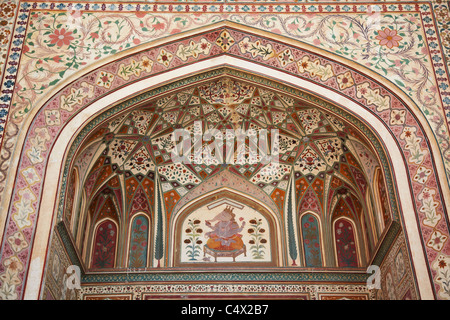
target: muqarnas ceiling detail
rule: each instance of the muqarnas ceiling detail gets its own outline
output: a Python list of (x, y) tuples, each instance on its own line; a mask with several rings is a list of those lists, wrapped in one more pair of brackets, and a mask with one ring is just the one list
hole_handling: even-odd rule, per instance
[[(315, 103), (304, 94), (300, 97), (224, 74), (220, 77), (188, 86), (146, 102), (103, 121), (82, 140), (72, 164), (72, 174), (68, 189), (64, 218), (70, 226), (77, 247), (89, 268), (102, 269), (97, 262), (101, 226), (107, 221), (118, 238), (118, 246), (102, 246), (114, 259), (114, 263), (104, 264), (105, 269), (133, 267), (142, 268), (181, 265), (213, 267), (221, 264), (226, 266), (241, 265), (249, 267), (266, 263), (272, 266), (343, 267), (364, 267), (374, 254), (380, 238), (392, 219), (384, 175), (374, 145), (377, 141), (370, 141), (355, 124), (358, 120), (351, 123), (333, 110)], [(215, 162), (201, 156), (194, 161), (186, 163), (174, 162), (171, 156), (176, 144), (174, 131), (182, 128), (192, 136), (214, 129), (225, 137), (228, 129), (259, 132), (274, 130), (278, 132), (279, 163), (274, 171), (272, 163), (251, 162), (248, 156), (243, 161)], [(238, 159), (240, 153), (249, 154), (248, 137), (245, 145), (240, 145), (234, 140), (232, 160)], [(212, 142), (203, 140), (196, 146), (202, 155), (211, 153)], [(232, 183), (223, 183), (225, 175)], [(205, 203), (202, 207), (192, 208), (199, 203)], [(217, 143), (230, 144), (225, 139)], [(218, 229), (227, 226), (227, 231)], [(289, 232), (280, 231), (286, 227)]]

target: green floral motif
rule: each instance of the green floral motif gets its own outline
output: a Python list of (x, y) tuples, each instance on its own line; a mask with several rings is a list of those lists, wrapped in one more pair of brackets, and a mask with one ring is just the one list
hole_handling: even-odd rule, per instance
[(426, 149), (422, 149), (420, 143), (421, 145), (422, 138), (416, 136), (416, 127), (404, 127), (402, 134), (400, 135), (400, 139), (405, 140), (406, 144), (404, 148), (410, 152), (410, 156), (408, 160), (409, 162), (417, 164), (421, 164), (428, 152)]
[(181, 60), (185, 61), (190, 57), (196, 58), (201, 54), (208, 55), (210, 50), (212, 46), (211, 42), (210, 44), (206, 39), (201, 39), (199, 43), (193, 42), (195, 41), (190, 41), (189, 45), (187, 46), (182, 45), (178, 48), (177, 55)]
[(264, 259), (265, 252), (264, 249), (267, 248), (263, 245), (268, 242), (264, 237), (266, 230), (262, 226), (262, 219), (255, 218), (249, 221), (250, 225), (248, 232), (250, 235), (251, 239), (249, 240), (250, 248), (249, 248), (252, 253), (253, 259)]
[(203, 231), (200, 227), (201, 220), (195, 219), (193, 220), (189, 219), (188, 222), (188, 227), (185, 231), (187, 238), (183, 241), (186, 245), (186, 253), (190, 261), (196, 261), (198, 256), (200, 256), (201, 252), (201, 244), (204, 242), (200, 238)]
[(240, 49), (242, 53), (251, 53), (253, 57), (262, 56), (263, 60), (267, 60), (275, 55), (275, 51), (273, 49), (271, 44), (269, 44), (263, 45), (261, 41), (260, 40), (254, 41), (256, 42), (251, 42), (249, 37), (245, 37), (239, 44)]

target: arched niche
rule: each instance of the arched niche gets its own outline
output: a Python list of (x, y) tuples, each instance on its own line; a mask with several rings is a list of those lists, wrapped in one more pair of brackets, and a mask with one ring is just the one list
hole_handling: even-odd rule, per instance
[(254, 199), (229, 189), (219, 189), (189, 203), (183, 208), (179, 212), (174, 218), (169, 230), (169, 237), (174, 239), (170, 249), (171, 266), (176, 267), (219, 268), (251, 268), (280, 266), (283, 251), (280, 245), (284, 240), (281, 232), (278, 217), (263, 204)]
[(116, 264), (117, 253), (119, 237), (118, 238), (119, 228), (116, 222), (107, 218), (99, 221), (93, 228), (92, 239), (89, 264), (90, 268), (95, 270), (102, 269), (113, 269)]
[(126, 266), (133, 269), (140, 268), (144, 268), (148, 267), (151, 256), (150, 257), (151, 251), (150, 249), (151, 247), (150, 241), (151, 237), (151, 224), (150, 219), (146, 213), (142, 212), (138, 212), (133, 215), (130, 219), (128, 235), (128, 243), (126, 259), (127, 263)]
[(341, 268), (356, 268), (361, 266), (361, 254), (360, 243), (354, 221), (346, 217), (339, 217), (333, 221), (333, 236), (335, 253), (336, 261), (336, 265)]
[(301, 240), (300, 244), (303, 245), (303, 254), (304, 266), (309, 267), (323, 267), (327, 265), (325, 259), (323, 243), (324, 243), (320, 216), (315, 213), (311, 211), (307, 211), (300, 214), (299, 221)]

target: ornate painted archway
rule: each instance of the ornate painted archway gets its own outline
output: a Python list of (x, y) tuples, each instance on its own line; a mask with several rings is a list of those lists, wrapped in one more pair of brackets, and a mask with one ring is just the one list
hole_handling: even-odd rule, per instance
[[(403, 223), (410, 243), (415, 240), (423, 246), (411, 248), (422, 298), (438, 297), (440, 284), (438, 280), (429, 281), (425, 278), (434, 279), (438, 271), (436, 265), (447, 253), (448, 227), (446, 205), (441, 194), (449, 189), (440, 183), (444, 174), (439, 168), (435, 141), (420, 113), (410, 104), (405, 104), (408, 99), (394, 89), (383, 86), (371, 72), (361, 72), (354, 69), (339, 58), (332, 60), (317, 53), (310, 53), (301, 43), (283, 42), (281, 36), (274, 39), (267, 34), (262, 36), (227, 22), (192, 34), (187, 38), (168, 40), (163, 44), (155, 44), (146, 49), (92, 71), (63, 89), (39, 110), (30, 124), (23, 146), (16, 177), (15, 187), (12, 191), (2, 243), (2, 272), (15, 270), (17, 279), (10, 283), (19, 297), (38, 297), (51, 226), (56, 220), (56, 213), (62, 203), (57, 201), (57, 190), (64, 185), (66, 176), (61, 178), (63, 158), (67, 158), (67, 148), (80, 127), (95, 113), (106, 109), (119, 101), (127, 100), (143, 89), (156, 88), (192, 73), (198, 73), (219, 66), (231, 66), (270, 78), (274, 78), (338, 104), (343, 108), (358, 115), (377, 130), (391, 157), (392, 177), (397, 181), (403, 178), (409, 182), (410, 189), (397, 189), (401, 210), (396, 218)], [(13, 246), (9, 240), (19, 229), (25, 235), (29, 248), (23, 250)], [(428, 237), (441, 238), (443, 245), (438, 247)], [(139, 65), (141, 71), (131, 74), (126, 71)], [(50, 164), (60, 168), (57, 172), (48, 170)], [(76, 94), (82, 92), (84, 97), (76, 99)], [(52, 181), (61, 181), (57, 187)], [(437, 257), (437, 252), (445, 254)]]

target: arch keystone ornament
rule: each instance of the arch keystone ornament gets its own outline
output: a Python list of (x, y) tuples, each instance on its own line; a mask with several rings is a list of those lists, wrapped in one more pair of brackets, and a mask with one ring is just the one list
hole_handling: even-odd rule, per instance
[[(390, 228), (398, 227), (407, 239), (408, 256), (412, 263), (413, 278), (420, 299), (448, 299), (442, 271), (450, 250), (448, 241), (449, 231), (447, 205), (444, 195), (449, 192), (437, 142), (425, 118), (408, 96), (376, 74), (345, 59), (297, 41), (227, 21), (212, 25), (146, 44), (128, 52), (124, 52), (79, 74), (70, 81), (63, 81), (46, 102), (31, 112), (18, 139), (15, 179), (11, 191), (5, 193), (1, 213), (3, 217), (0, 272), (0, 296), (4, 299), (37, 299), (43, 296), (44, 274), (49, 263), (48, 254), (56, 225), (62, 221), (69, 174), (66, 172), (87, 134), (100, 126), (103, 120), (125, 114), (127, 108), (142, 107), (162, 96), (170, 103), (168, 94), (179, 94), (178, 88), (189, 89), (189, 84), (205, 84), (207, 80), (216, 80), (225, 74), (259, 87), (259, 97), (253, 96), (250, 104), (273, 107), (272, 119), (266, 119), (255, 110), (248, 110), (247, 116), (257, 119), (259, 123), (286, 124), (286, 131), (297, 131), (297, 138), (305, 135), (301, 126), (295, 129), (296, 123), (287, 123), (275, 110), (281, 105), (289, 115), (294, 112), (287, 99), (279, 105), (270, 105), (272, 92), (278, 89), (289, 98), (309, 99), (338, 120), (355, 120), (363, 124), (353, 135), (373, 137), (373, 144), (379, 145), (378, 156), (386, 182), (389, 207), (391, 211), (390, 224), (378, 238), (388, 238)], [(279, 177), (275, 186), (273, 181), (257, 181), (266, 185), (260, 191), (270, 197), (269, 207), (278, 214), (280, 234), (286, 232), (285, 213), (290, 172), (287, 168), (286, 174)], [(163, 171), (164, 155), (159, 154), (154, 158), (159, 180), (154, 188), (162, 194), (155, 207), (163, 207), (156, 218), (164, 229), (168, 226), (178, 201), (183, 202), (182, 196), (169, 208), (166, 197), (168, 188), (178, 188)], [(309, 167), (301, 170), (313, 170), (314, 159), (309, 159), (306, 154), (314, 154), (321, 158), (321, 165), (331, 170), (347, 151), (339, 149), (345, 137), (329, 139), (324, 137), (319, 148), (302, 150)], [(284, 239), (278, 245), (277, 264), (292, 268)], [(164, 244), (162, 248), (162, 267), (168, 266), (170, 245), (167, 238), (161, 238)], [(183, 187), (202, 188), (201, 179), (192, 176), (183, 181)], [(313, 117), (308, 117), (307, 129), (316, 134), (325, 133), (319, 129), (325, 124), (314, 123)], [(339, 168), (340, 184), (348, 183), (353, 176), (341, 164)], [(405, 123), (392, 122), (390, 116), (394, 107), (404, 115)], [(433, 233), (442, 240), (442, 245), (430, 245), (429, 235)], [(162, 108), (169, 108), (161, 98), (153, 114), (161, 114)], [(168, 112), (161, 126), (162, 130), (174, 121)], [(288, 159), (293, 149), (287, 151), (284, 160), (294, 167), (297, 159)], [(293, 230), (292, 239), (300, 239), (297, 225)], [(128, 141), (129, 152), (141, 147)], [(308, 179), (306, 175), (291, 185), (295, 186)], [(201, 115), (210, 113), (205, 101)], [(293, 255), (296, 265), (300, 267), (300, 257)], [(76, 96), (81, 89), (86, 90), (83, 98)], [(321, 196), (322, 189), (318, 185), (314, 192)], [(355, 212), (367, 210), (349, 206)], [(296, 246), (295, 250), (300, 254), (303, 246)], [(330, 179), (325, 195), (332, 188)], [(360, 252), (358, 258), (369, 256)], [(326, 255), (324, 261), (334, 261)], [(363, 266), (371, 261), (359, 261)], [(323, 247), (331, 244), (320, 242)], [(75, 241), (68, 235), (69, 242)], [(245, 90), (239, 92), (245, 97)], [(140, 124), (136, 121), (137, 132)], [(358, 237), (366, 237), (357, 232)]]

